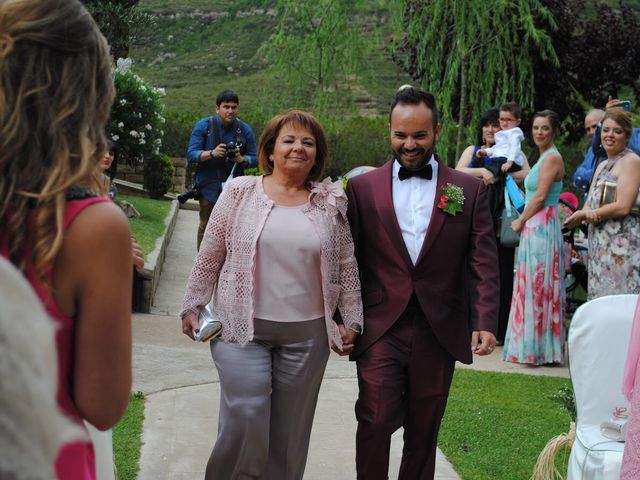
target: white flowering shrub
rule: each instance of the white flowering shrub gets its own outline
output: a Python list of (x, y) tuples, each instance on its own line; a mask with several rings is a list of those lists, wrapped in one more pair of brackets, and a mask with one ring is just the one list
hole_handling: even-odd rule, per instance
[(114, 82), (116, 90), (116, 95), (107, 126), (107, 137), (115, 142), (118, 147), (118, 159), (131, 165), (144, 162), (144, 160), (158, 154), (162, 145), (164, 117), (164, 105), (161, 99), (164, 94), (164, 90), (150, 86), (141, 77), (131, 72), (131, 59), (118, 59), (116, 68), (114, 72)]

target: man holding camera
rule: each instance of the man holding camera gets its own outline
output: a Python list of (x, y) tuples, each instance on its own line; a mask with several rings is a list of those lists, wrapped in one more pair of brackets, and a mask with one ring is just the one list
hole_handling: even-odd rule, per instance
[(237, 118), (239, 101), (238, 95), (229, 89), (219, 93), (216, 99), (216, 115), (206, 117), (197, 122), (192, 132), (187, 151), (187, 162), (196, 165), (196, 176), (193, 188), (178, 197), (182, 202), (190, 198), (199, 200), (200, 220), (197, 237), (197, 248), (199, 249), (210, 214), (222, 190), (222, 185), (232, 172), (234, 177), (242, 175), (246, 166), (256, 166), (256, 143), (254, 134), (250, 126)]

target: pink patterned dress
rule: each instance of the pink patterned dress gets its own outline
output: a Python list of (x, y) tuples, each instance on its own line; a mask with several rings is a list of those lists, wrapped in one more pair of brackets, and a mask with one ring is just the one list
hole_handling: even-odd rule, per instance
[(622, 463), (620, 480), (636, 480), (640, 478), (640, 370), (638, 363), (640, 360), (640, 298), (639, 296), (636, 306), (632, 329), (631, 332), (623, 382), (623, 392), (631, 402), (631, 408), (630, 415), (627, 426), (627, 432)]
[[(509, 362), (538, 365), (563, 362), (565, 298), (564, 281), (563, 242), (561, 232), (561, 223), (557, 207), (563, 182), (558, 181), (553, 183), (542, 208), (532, 217), (526, 221), (522, 231), (517, 256), (512, 300), (502, 359)], [(549, 153), (558, 153), (557, 149), (553, 148), (544, 153), (524, 181), (528, 202), (537, 189), (540, 167)]]

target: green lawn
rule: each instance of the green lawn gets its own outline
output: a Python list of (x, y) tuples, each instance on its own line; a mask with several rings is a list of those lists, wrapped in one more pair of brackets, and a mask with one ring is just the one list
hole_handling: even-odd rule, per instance
[(124, 200), (134, 205), (141, 215), (140, 218), (133, 218), (129, 219), (133, 235), (142, 248), (146, 256), (154, 250), (156, 241), (163, 234), (165, 225), (165, 220), (171, 208), (171, 202), (167, 200), (155, 200), (143, 197), (127, 195), (117, 195), (116, 200)]
[(113, 447), (118, 480), (136, 480), (139, 468), (139, 462), (140, 456), (142, 428), (144, 416), (144, 395), (140, 392), (136, 392), (131, 395), (128, 407), (123, 417), (120, 421), (113, 429)]
[(439, 438), (439, 446), (461, 477), (465, 480), (509, 480), (530, 478), (537, 458), (550, 438), (568, 431), (571, 418), (559, 402), (551, 397), (558, 394), (561, 388), (570, 385), (569, 379), (486, 372), (458, 369), (455, 374)]

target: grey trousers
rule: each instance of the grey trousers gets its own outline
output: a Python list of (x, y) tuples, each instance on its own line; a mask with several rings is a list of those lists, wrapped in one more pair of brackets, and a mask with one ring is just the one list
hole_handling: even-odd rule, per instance
[(221, 394), (217, 439), (206, 468), (205, 480), (302, 480), (306, 462), (310, 435), (319, 389), (329, 354), (327, 335), (324, 319), (298, 322), (278, 322), (254, 319), (254, 340), (244, 347), (217, 339), (211, 342), (211, 353), (220, 378)]

